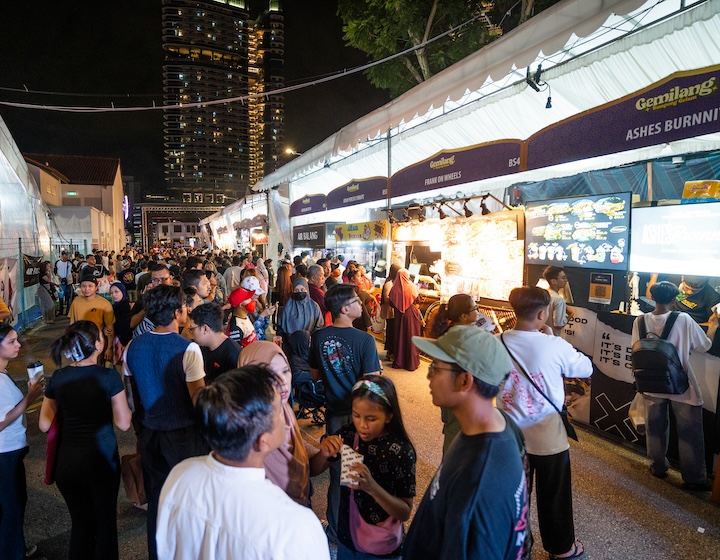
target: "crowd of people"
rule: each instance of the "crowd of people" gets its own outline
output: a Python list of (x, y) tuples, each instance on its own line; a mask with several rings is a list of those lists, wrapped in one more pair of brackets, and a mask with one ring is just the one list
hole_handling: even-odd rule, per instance
[[(395, 369), (417, 370), (421, 351), (432, 360), (427, 375), (433, 404), (441, 409), (444, 427), (443, 460), (406, 533), (416, 494), (416, 451), (404, 425), (395, 384), (382, 373), (382, 361), (368, 326), (375, 301), (372, 282), (362, 266), (339, 256), (311, 262), (304, 254), (277, 264), (256, 255), (172, 252), (141, 253), (129, 250), (114, 254), (63, 256), (53, 266), (42, 269), (51, 284), (58, 276), (70, 325), (51, 348), (57, 369), (48, 380), (32, 379), (24, 396), (7, 375), (7, 365), (20, 351), (17, 334), (9, 325), (0, 325), (0, 546), (11, 560), (27, 556), (22, 523), (27, 496), (23, 458), (27, 453), (23, 412), (45, 390), (39, 421), (40, 430), (61, 434), (52, 474), (71, 516), (70, 558), (118, 558), (116, 509), (121, 467), (114, 428), (136, 432), (146, 503), (135, 504), (147, 511), (148, 558), (329, 558), (329, 543), (337, 547), (338, 559), (393, 558), (529, 558), (532, 545), (528, 502), (534, 490), (542, 546), (552, 559), (582, 557), (585, 545), (575, 536), (568, 432), (563, 419), (565, 377), (590, 377), (592, 362), (559, 336), (567, 312), (556, 296), (566, 278), (561, 268), (548, 266), (545, 277), (550, 289), (520, 286), (509, 294), (516, 321), (514, 329), (496, 335), (479, 326), (477, 302), (467, 294), (451, 296), (429, 337), (422, 337), (421, 296), (404, 268), (391, 264), (380, 293), (379, 314), (386, 322), (385, 357)], [(293, 387), (296, 371), (324, 384), (326, 437), (316, 446), (302, 436), (293, 407)], [(655, 477), (666, 474), (667, 441), (659, 436), (671, 405), (675, 413), (699, 409), (695, 392), (685, 400), (649, 394), (648, 447)], [(681, 462), (683, 476), (690, 485), (706, 484), (706, 472), (698, 463), (698, 440), (687, 433), (697, 420), (689, 411), (679, 439), (695, 452)], [(660, 329), (678, 288), (662, 280), (650, 290), (657, 304), (648, 328)], [(674, 340), (687, 364), (688, 349), (708, 349), (709, 337), (681, 321)], [(322, 521), (311, 511), (312, 477), (330, 470), (326, 517)], [(97, 290), (107, 284), (107, 298)]]

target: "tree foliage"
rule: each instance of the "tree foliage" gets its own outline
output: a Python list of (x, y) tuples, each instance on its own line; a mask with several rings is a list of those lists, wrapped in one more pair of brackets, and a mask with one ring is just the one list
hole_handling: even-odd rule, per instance
[(389, 90), (392, 96), (397, 96), (479, 49), (504, 32), (508, 31), (538, 11), (560, 0), (499, 0), (494, 2), (477, 0), (338, 0), (338, 14), (343, 22), (344, 38), (349, 45), (365, 52), (371, 61), (375, 61), (417, 46), (474, 18), (473, 22), (432, 43), (372, 68), (366, 72), (371, 83), (380, 88)]

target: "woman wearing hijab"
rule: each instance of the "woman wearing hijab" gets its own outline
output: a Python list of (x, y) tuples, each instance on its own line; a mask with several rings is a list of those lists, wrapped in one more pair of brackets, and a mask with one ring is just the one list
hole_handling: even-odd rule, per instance
[(113, 311), (115, 315), (114, 334), (115, 336), (112, 342), (114, 350), (114, 356), (113, 363), (117, 364), (121, 363), (123, 353), (125, 348), (132, 338), (132, 330), (130, 326), (131, 306), (126, 288), (121, 282), (115, 282), (111, 284), (109, 292), (113, 302)]
[(391, 367), (411, 371), (416, 370), (419, 365), (419, 350), (411, 343), (412, 336), (421, 336), (422, 326), (422, 320), (418, 309), (415, 304), (419, 298), (419, 293), (416, 286), (410, 280), (408, 271), (403, 268), (397, 274), (396, 279), (389, 293), (389, 301), (395, 311), (395, 340), (396, 348), (395, 359)]
[(309, 297), (309, 287), (306, 279), (301, 277), (293, 280), (293, 289), (292, 296), (280, 313), (278, 323), (279, 331), (285, 342), (292, 333), (299, 330), (304, 330), (311, 333), (324, 326), (322, 315), (319, 307), (316, 302)]
[(395, 330), (395, 315), (394, 310), (389, 301), (389, 293), (392, 288), (398, 272), (401, 267), (395, 263), (390, 266), (387, 278), (383, 286), (381, 294), (381, 318), (385, 319), (386, 323), (384, 348), (386, 351), (386, 359), (393, 362), (396, 351)]
[(280, 447), (266, 456), (264, 464), (267, 479), (282, 489), (295, 501), (304, 506), (309, 506), (310, 492), (310, 469), (309, 458), (317, 453), (318, 449), (310, 446), (302, 436), (293, 411), (288, 402), (291, 391), (292, 374), (286, 355), (276, 344), (268, 341), (258, 341), (244, 348), (239, 356), (238, 367), (249, 365), (261, 365), (266, 367), (276, 375), (282, 404), (285, 427), (285, 437)]

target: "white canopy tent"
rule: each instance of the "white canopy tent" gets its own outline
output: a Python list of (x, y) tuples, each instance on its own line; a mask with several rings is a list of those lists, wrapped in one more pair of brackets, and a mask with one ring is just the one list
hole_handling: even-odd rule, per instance
[[(640, 0), (595, 1), (569, 0), (548, 9), (520, 27), (386, 105), (352, 123), (259, 182), (254, 190), (265, 190), (290, 182), (292, 201), (308, 194), (325, 193), (353, 179), (382, 175), (387, 176), (443, 150), (463, 147), (506, 138), (524, 139), (551, 124), (638, 91), (675, 72), (711, 66), (720, 60), (720, 1)], [(657, 156), (666, 146), (589, 160), (587, 169), (611, 166)], [(524, 81), (527, 65), (534, 69), (543, 64), (543, 79), (552, 87), (552, 109), (545, 109), (546, 96), (531, 90)], [(720, 148), (719, 140), (714, 136), (679, 143), (670, 149), (678, 152)], [(562, 168), (531, 172), (532, 178), (563, 174)], [(496, 187), (501, 189), (510, 181), (529, 180), (516, 176), (501, 178)], [(586, 168), (576, 163), (566, 166), (569, 174)]]

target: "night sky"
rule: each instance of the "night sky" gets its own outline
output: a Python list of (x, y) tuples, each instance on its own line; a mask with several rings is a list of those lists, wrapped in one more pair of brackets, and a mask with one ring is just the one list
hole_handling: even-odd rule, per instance
[[(145, 106), (162, 103), (161, 0), (126, 0), (122, 2), (99, 2), (95, 0), (78, 0), (71, 2), (11, 2), (3, 4), (3, 32), (0, 36), (0, 87), (92, 95), (43, 95), (13, 92), (0, 88), (0, 100), (49, 105), (109, 106), (112, 100), (117, 105)], [(123, 175), (134, 175), (150, 193), (163, 185), (162, 111), (91, 115), (0, 106), (0, 114), (22, 152), (121, 157)], [(283, 4), (285, 21), (285, 80), (288, 85), (366, 63), (365, 54), (344, 46), (340, 21), (336, 14), (336, 0), (285, 0)], [(369, 84), (363, 74), (358, 74), (328, 83), (285, 94), (286, 145), (302, 152), (320, 142), (347, 124), (389, 101), (387, 94)], [(253, 5), (264, 3), (253, 0)]]

